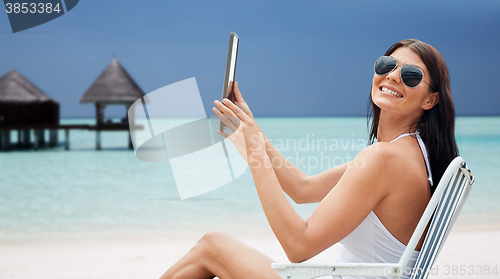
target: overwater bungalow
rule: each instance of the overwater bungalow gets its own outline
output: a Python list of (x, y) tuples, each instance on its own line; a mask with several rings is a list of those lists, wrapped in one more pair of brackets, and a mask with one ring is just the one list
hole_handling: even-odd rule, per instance
[[(14, 146), (11, 142), (11, 131), (18, 131), (16, 147), (32, 147), (36, 150), (41, 146), (45, 146), (45, 131), (49, 131), (49, 147), (57, 146), (58, 142), (58, 130), (65, 129), (65, 149), (69, 151), (69, 133), (71, 129), (96, 130), (96, 149), (101, 150), (101, 131), (129, 131), (128, 110), (133, 103), (145, 95), (142, 90), (117, 60), (113, 58), (111, 62), (80, 99), (80, 103), (94, 103), (96, 110), (96, 125), (82, 124), (59, 124), (59, 103), (52, 99), (30, 81), (14, 70), (9, 72), (0, 78), (0, 150), (5, 150)], [(124, 105), (126, 109), (124, 117), (118, 122), (114, 122), (110, 119), (105, 120), (104, 114), (105, 108), (110, 105)], [(131, 139), (129, 133), (129, 148), (133, 148)], [(142, 126), (136, 126), (136, 129), (142, 129)], [(31, 131), (33, 131), (33, 142), (31, 138)], [(134, 125), (132, 118), (129, 124)]]
[[(142, 90), (118, 61), (115, 57), (80, 99), (80, 103), (94, 103), (96, 110), (96, 148), (101, 150), (101, 141), (100, 134), (101, 130), (109, 130), (114, 128), (118, 129), (124, 126), (128, 129), (128, 115), (126, 113), (119, 123), (115, 123), (110, 120), (105, 120), (104, 109), (109, 105), (124, 105), (127, 111), (133, 103), (145, 95)], [(132, 143), (129, 137), (129, 148), (132, 148)]]
[(18, 146), (31, 146), (31, 140), (30, 138), (32, 130), (34, 135), (34, 143), (35, 148), (45, 144), (45, 129), (49, 130), (49, 145), (54, 147), (57, 143), (57, 129), (50, 129), (51, 126), (59, 125), (59, 103), (52, 99), (39, 88), (15, 70), (11, 70), (0, 78), (0, 149), (8, 149), (11, 145), (11, 131), (18, 131)]

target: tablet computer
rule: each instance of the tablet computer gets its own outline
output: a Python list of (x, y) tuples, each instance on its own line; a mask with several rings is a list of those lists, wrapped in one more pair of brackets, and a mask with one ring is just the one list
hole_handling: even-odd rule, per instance
[[(239, 38), (235, 32), (231, 32), (230, 37), (228, 51), (226, 66), (222, 95), (222, 99), (227, 98), (233, 101), (233, 93), (235, 76), (237, 57), (238, 52)], [(220, 131), (224, 131), (225, 124), (220, 120)]]

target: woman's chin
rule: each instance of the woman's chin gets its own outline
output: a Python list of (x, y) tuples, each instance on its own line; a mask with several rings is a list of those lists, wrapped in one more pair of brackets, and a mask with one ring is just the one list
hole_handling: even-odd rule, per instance
[(375, 98), (373, 99), (373, 103), (382, 110), (394, 110), (395, 108), (394, 104), (388, 100), (378, 97), (380, 98)]

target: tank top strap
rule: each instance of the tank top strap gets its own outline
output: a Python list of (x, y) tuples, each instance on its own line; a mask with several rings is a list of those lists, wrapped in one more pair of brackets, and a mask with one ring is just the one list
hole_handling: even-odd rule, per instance
[(400, 135), (394, 139), (390, 141), (391, 143), (395, 141), (400, 138), (408, 136), (418, 134), (416, 133), (405, 133)]
[(432, 174), (430, 166), (429, 157), (425, 144), (420, 136), (420, 134), (417, 130), (416, 135), (417, 133), (417, 140), (423, 154), (426, 165), (428, 176), (428, 180), (431, 186), (433, 186), (433, 181)]
[(400, 138), (412, 135), (416, 135), (418, 143), (424, 158), (426, 164), (426, 168), (428, 176), (428, 180), (430, 185), (433, 186), (433, 181), (428, 154), (425, 144), (420, 136), (420, 134), (418, 130), (416, 132), (412, 133), (405, 133), (400, 135), (394, 139), (390, 141), (391, 143)]

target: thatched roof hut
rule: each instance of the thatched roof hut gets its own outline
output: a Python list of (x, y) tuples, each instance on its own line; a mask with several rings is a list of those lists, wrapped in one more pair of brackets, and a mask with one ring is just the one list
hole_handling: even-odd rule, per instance
[(118, 61), (115, 57), (111, 62), (86, 92), (80, 100), (80, 103), (96, 103), (96, 119), (97, 125), (103, 124), (103, 111), (106, 105), (111, 104), (122, 104), (126, 105), (127, 109), (137, 100), (145, 95), (142, 90)]
[(11, 70), (0, 78), (0, 126), (24, 125), (39, 124), (59, 124), (59, 103), (55, 101), (48, 96), (36, 86), (15, 70)]

